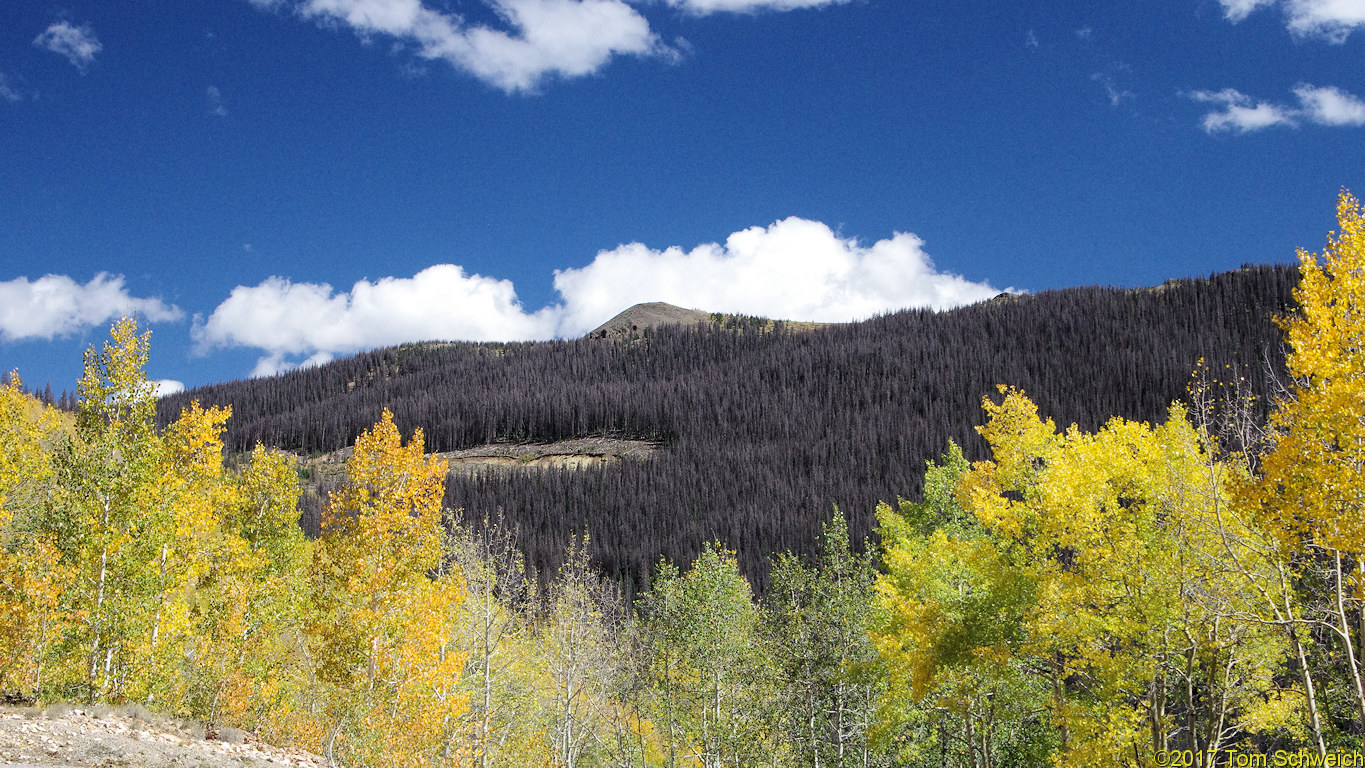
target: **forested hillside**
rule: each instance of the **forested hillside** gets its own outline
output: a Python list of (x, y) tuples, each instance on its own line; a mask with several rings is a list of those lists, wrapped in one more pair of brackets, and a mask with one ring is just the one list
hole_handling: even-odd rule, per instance
[(523, 344), (422, 344), (392, 348), (285, 375), (200, 388), (160, 400), (160, 421), (166, 423), (191, 401), (233, 407), (225, 441), (230, 451), (247, 451), (257, 442), (310, 455), (345, 448), (389, 407), (403, 432), (424, 428), (429, 451), (449, 451), (497, 441), (536, 442), (605, 435), (658, 441), (664, 447), (650, 460), (589, 469), (450, 475), (444, 502), (476, 521), (501, 510), (517, 528), (531, 567), (552, 574), (574, 532), (590, 534), (595, 563), (630, 589), (645, 588), (661, 554), (685, 564), (713, 540), (738, 550), (741, 568), (761, 592), (767, 585), (770, 553), (810, 550), (834, 504), (847, 514), (854, 542), (872, 533), (876, 503), (919, 494), (926, 460), (940, 456), (952, 439), (972, 458), (984, 458), (985, 444), (972, 428), (982, 422), (981, 399), (1003, 382), (1018, 387), (1060, 424), (1095, 430), (1112, 416), (1161, 421), (1170, 402), (1182, 396), (1201, 357), (1212, 371), (1233, 365), (1259, 389), (1283, 368), (1283, 337), (1272, 318), (1290, 308), (1296, 268), (1255, 267), (1146, 289), (1077, 288), (995, 300), (947, 312), (909, 311), (815, 331), (754, 333), (747, 321), (654, 329), (634, 340), (591, 339)]

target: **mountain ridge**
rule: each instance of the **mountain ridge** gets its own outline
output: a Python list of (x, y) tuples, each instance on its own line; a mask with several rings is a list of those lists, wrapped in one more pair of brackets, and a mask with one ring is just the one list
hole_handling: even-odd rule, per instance
[[(769, 554), (808, 549), (835, 505), (847, 516), (854, 541), (873, 534), (875, 503), (918, 494), (925, 460), (937, 458), (953, 439), (972, 458), (984, 458), (984, 445), (972, 427), (982, 421), (980, 405), (1001, 383), (1020, 387), (1058, 424), (1094, 429), (1113, 416), (1160, 422), (1172, 400), (1180, 399), (1200, 357), (1215, 371), (1232, 364), (1259, 381), (1267, 361), (1282, 371), (1282, 335), (1272, 318), (1292, 307), (1293, 267), (1260, 267), (1165, 285), (1162, 290), (1088, 287), (1045, 292), (942, 311), (910, 310), (799, 333), (776, 322), (768, 332), (749, 333), (745, 321), (656, 326), (634, 343), (613, 344), (585, 338), (538, 343), (405, 345), (275, 377), (200, 388), (161, 400), (160, 417), (167, 421), (192, 399), (235, 408), (225, 436), (230, 450), (245, 451), (258, 441), (306, 455), (344, 448), (388, 406), (405, 434), (422, 426), (430, 453), (459, 451), (492, 444), (547, 444), (581, 438), (626, 438), (659, 446), (647, 462), (630, 461), (570, 470), (460, 472), (447, 477), (446, 503), (476, 520), (502, 511), (518, 528), (530, 564), (552, 573), (572, 532), (590, 534), (600, 567), (630, 585), (645, 587), (660, 555), (688, 562), (705, 543), (718, 540), (737, 550), (746, 573), (762, 590)], [(320, 495), (304, 508), (305, 523), (315, 527)]]

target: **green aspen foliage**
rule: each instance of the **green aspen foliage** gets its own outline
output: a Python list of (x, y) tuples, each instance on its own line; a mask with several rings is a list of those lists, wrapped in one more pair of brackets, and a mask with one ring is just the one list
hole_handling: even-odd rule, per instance
[(886, 751), (873, 743), (879, 697), (884, 687), (877, 652), (868, 636), (872, 610), (871, 589), (876, 573), (873, 555), (852, 551), (846, 520), (837, 508), (829, 523), (823, 524), (819, 552), (810, 562), (786, 552), (775, 559), (765, 617), (778, 677), (782, 741), (790, 748), (790, 765), (839, 767), (886, 765)]
[(951, 444), (941, 463), (927, 465), (924, 501), (916, 504), (901, 500), (896, 508), (884, 503), (878, 509), (885, 572), (877, 577), (874, 596), (878, 620), (869, 634), (885, 661), (887, 677), (882, 716), (883, 739), (891, 739), (900, 762), (917, 765), (963, 764), (993, 767), (1012, 756), (1017, 764), (1041, 764), (1055, 745), (1055, 733), (1041, 725), (1046, 720), (1048, 696), (1044, 677), (1030, 673), (1033, 657), (1025, 651), (1026, 621), (1037, 609), (1037, 579), (1011, 559), (1008, 544), (974, 519), (957, 499), (956, 488), (970, 468), (957, 445)]
[(139, 334), (136, 322), (126, 318), (115, 324), (102, 350), (87, 350), (84, 373), (79, 381), (75, 436), (56, 453), (57, 481), (51, 505), (45, 510), (42, 526), (54, 539), (64, 565), (74, 573), (63, 604), (73, 622), (64, 639), (66, 650), (52, 677), (55, 694), (72, 698), (114, 702), (145, 699), (158, 678), (151, 662), (167, 585), (161, 570), (162, 554), (174, 534), (173, 520), (158, 481), (164, 446), (155, 431), (155, 393), (143, 370), (148, 358), (150, 331)]
[(656, 698), (652, 718), (660, 732), (668, 766), (740, 767), (766, 764), (777, 747), (774, 713), (768, 705), (773, 701), (774, 685), (771, 651), (760, 635), (759, 613), (747, 581), (739, 571), (733, 554), (715, 546), (706, 548), (684, 574), (665, 562), (644, 602), (646, 629), (651, 640), (651, 676)]

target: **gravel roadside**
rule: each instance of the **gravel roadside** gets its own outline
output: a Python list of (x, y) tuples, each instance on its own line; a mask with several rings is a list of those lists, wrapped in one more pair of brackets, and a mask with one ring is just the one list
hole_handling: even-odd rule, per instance
[(206, 738), (201, 725), (149, 715), (144, 712), (93, 708), (74, 708), (57, 705), (44, 709), (0, 708), (0, 766), (40, 766), (47, 768), (274, 768), (289, 766), (304, 768), (329, 768), (328, 760), (300, 750), (286, 749), (258, 743), (246, 732), (225, 728), (213, 738)]

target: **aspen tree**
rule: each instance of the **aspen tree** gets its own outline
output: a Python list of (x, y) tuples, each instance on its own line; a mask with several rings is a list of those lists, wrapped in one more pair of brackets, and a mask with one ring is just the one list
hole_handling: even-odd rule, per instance
[(661, 700), (656, 720), (665, 730), (669, 766), (700, 764), (706, 768), (762, 765), (774, 750), (775, 730), (767, 703), (772, 702), (774, 683), (771, 654), (759, 633), (758, 612), (748, 583), (740, 573), (732, 553), (708, 546), (686, 572), (680, 575), (669, 564), (662, 567), (646, 600), (647, 626), (653, 641), (654, 679)]
[(572, 540), (556, 579), (549, 587), (548, 612), (538, 629), (538, 645), (545, 681), (541, 707), (548, 728), (553, 766), (566, 768), (577, 768), (604, 738), (612, 682), (610, 656), (614, 639), (604, 611), (605, 587), (601, 577), (592, 571), (588, 554), (589, 538)]
[(1046, 715), (1048, 692), (1045, 675), (1029, 674), (1029, 667), (1046, 668), (1026, 651), (1027, 620), (1038, 605), (1037, 582), (1028, 571), (1010, 560), (1007, 541), (993, 536), (956, 500), (956, 487), (970, 468), (959, 447), (952, 443), (941, 463), (928, 463), (923, 503), (881, 504), (877, 511), (886, 572), (877, 577), (874, 596), (878, 619), (869, 634), (883, 656), (888, 678), (883, 698), (889, 726), (914, 735), (900, 748), (901, 758), (932, 762), (932, 757), (981, 768), (997, 765), (1006, 754), (1038, 764), (1057, 746), (1052, 732), (1037, 725)]
[[(1365, 215), (1359, 200), (1342, 190), (1337, 203), (1338, 231), (1331, 234), (1321, 256), (1299, 250), (1301, 281), (1294, 293), (1301, 311), (1282, 322), (1290, 349), (1286, 362), (1292, 381), (1288, 391), (1277, 401), (1271, 417), (1271, 448), (1261, 457), (1260, 476), (1240, 493), (1241, 500), (1290, 546), (1327, 561), (1331, 605), (1319, 623), (1329, 628), (1340, 648), (1339, 658), (1357, 708), (1357, 735), (1365, 735), (1365, 589)], [(1319, 734), (1318, 751), (1326, 752)]]
[(64, 437), (56, 412), (25, 394), (21, 380), (13, 373), (0, 386), (0, 690), (16, 690), (40, 699), (43, 695), (45, 665), (55, 640), (61, 636), (69, 619), (60, 606), (71, 573), (61, 563), (54, 542), (37, 524), (37, 519), (50, 493), (53, 473), (52, 450)]
[(311, 557), (311, 542), (306, 540), (298, 523), (299, 482), (293, 457), (256, 445), (246, 465), (234, 476), (234, 504), (224, 511), (223, 524), (229, 536), (245, 543), (247, 547), (230, 549), (237, 557), (214, 586), (199, 616), (208, 628), (203, 633), (225, 659), (231, 660), (227, 676), (214, 679), (211, 716), (241, 723), (266, 735), (281, 727), (300, 705), (301, 683), (308, 673), (301, 633), (309, 592), (306, 569)]
[(442, 502), (446, 461), (423, 456), (424, 440), (419, 428), (405, 445), (388, 409), (374, 426), (358, 437), (347, 465), (348, 482), (330, 495), (323, 516), (323, 535), (314, 561), (316, 613), (311, 631), (323, 680), (331, 686), (332, 732), (326, 748), (362, 765), (416, 765), (460, 759), (454, 740), (456, 723), (467, 709), (467, 698), (455, 687), (465, 659), (454, 643), (456, 612), (464, 594), (460, 575), (446, 571), (442, 556)]
[(138, 692), (151, 670), (140, 664), (151, 646), (153, 626), (161, 596), (157, 562), (172, 529), (158, 494), (157, 469), (161, 462), (162, 445), (155, 431), (155, 389), (146, 376), (150, 331), (139, 334), (136, 320), (125, 317), (116, 323), (102, 349), (87, 349), (84, 371), (78, 385), (79, 399), (74, 438), (56, 452), (56, 489), (41, 523), (62, 555), (62, 563), (74, 572), (63, 602), (73, 624), (66, 641), (82, 652), (65, 654), (58, 695), (92, 701), (121, 701)]
[(935, 692), (960, 711), (979, 739), (971, 751), (973, 765), (990, 767), (999, 738), (983, 739), (1000, 725), (1001, 701), (1022, 702), (1031, 678), (1047, 681), (1046, 708), (1055, 732), (1057, 758), (1084, 765), (1107, 765), (1130, 758), (1144, 764), (1166, 748), (1181, 747), (1200, 752), (1224, 749), (1242, 734), (1278, 727), (1283, 721), (1267, 702), (1283, 700), (1276, 675), (1284, 660), (1284, 643), (1267, 627), (1247, 620), (1256, 595), (1241, 580), (1229, 578), (1231, 556), (1264, 572), (1245, 541), (1229, 550), (1209, 500), (1227, 504), (1224, 472), (1206, 455), (1197, 434), (1178, 405), (1158, 427), (1114, 418), (1093, 435), (1072, 427), (1060, 433), (1021, 392), (1002, 387), (1002, 400), (982, 403), (990, 418), (979, 430), (991, 447), (993, 460), (974, 463), (951, 494), (972, 519), (943, 526), (882, 510), (888, 575), (879, 581), (879, 598), (890, 624), (877, 638), (892, 667), (892, 686), (904, 678), (918, 701)]
[(463, 574), (465, 595), (460, 615), (461, 645), (467, 657), (460, 681), (471, 702), (461, 731), (470, 751), (472, 764), (478, 768), (498, 768), (532, 763), (529, 754), (541, 755), (547, 751), (544, 737), (526, 733), (534, 711), (526, 667), (526, 648), (532, 644), (527, 607), (536, 600), (536, 587), (515, 544), (515, 532), (503, 524), (501, 518), (484, 518), (476, 528), (454, 522), (446, 545), (449, 556)]
[(836, 508), (831, 521), (823, 525), (818, 555), (809, 563), (786, 552), (775, 559), (766, 622), (772, 640), (783, 700), (784, 740), (791, 748), (793, 764), (837, 768), (883, 764), (871, 741), (877, 700), (884, 686), (876, 661), (877, 653), (868, 637), (875, 566), (872, 556), (851, 550), (846, 521)]

